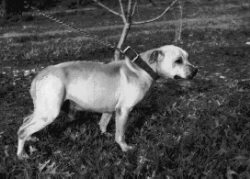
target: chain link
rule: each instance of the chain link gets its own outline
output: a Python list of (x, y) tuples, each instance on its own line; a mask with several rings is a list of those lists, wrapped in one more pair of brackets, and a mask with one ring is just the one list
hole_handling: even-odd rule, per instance
[(66, 27), (78, 32), (91, 39), (97, 43), (98, 43), (105, 46), (115, 50), (121, 51), (119, 52), (123, 53), (123, 51), (115, 46), (116, 45), (111, 44), (110, 42), (101, 40), (97, 37), (92, 34), (89, 33), (80, 28), (74, 26), (67, 23), (65, 23), (65, 22), (50, 15), (43, 12), (35, 7), (31, 6), (30, 8), (35, 11), (39, 13), (41, 15), (51, 20), (52, 21), (53, 21)]

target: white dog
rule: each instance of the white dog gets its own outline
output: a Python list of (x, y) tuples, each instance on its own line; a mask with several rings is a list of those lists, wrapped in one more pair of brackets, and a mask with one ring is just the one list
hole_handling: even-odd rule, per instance
[[(25, 141), (29, 140), (31, 135), (52, 123), (59, 114), (62, 105), (65, 100), (73, 101), (81, 110), (93, 111), (103, 113), (99, 124), (102, 132), (104, 133), (114, 111), (116, 115), (115, 119), (116, 127), (115, 140), (124, 152), (134, 148), (125, 142), (125, 131), (129, 113), (137, 103), (141, 101), (149, 89), (154, 80), (150, 74), (139, 66), (132, 62), (127, 58), (124, 60), (116, 61), (106, 64), (95, 62), (78, 61), (70, 62), (66, 62), (50, 66), (41, 71), (32, 82), (30, 92), (34, 105), (34, 112), (23, 120), (24, 121), (18, 132), (18, 145), (17, 156), (21, 159), (29, 156), (23, 151)], [(154, 49), (139, 54), (145, 63), (151, 68), (153, 72), (164, 78), (176, 78), (191, 79), (197, 74), (197, 68), (190, 64), (188, 60), (188, 56), (187, 52), (180, 48), (172, 45), (169, 45)]]

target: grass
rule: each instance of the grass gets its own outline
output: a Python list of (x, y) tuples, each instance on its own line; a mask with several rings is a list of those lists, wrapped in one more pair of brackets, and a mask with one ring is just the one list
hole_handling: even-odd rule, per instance
[[(41, 68), (48, 65), (70, 60), (93, 60), (108, 61), (113, 55), (112, 51), (96, 44), (89, 40), (84, 40), (82, 46), (69, 35), (43, 38), (31, 37), (27, 39), (9, 38), (0, 40), (0, 65), (2, 69), (0, 76), (0, 98), (1, 102), (0, 111), (0, 177), (5, 178), (83, 178), (174, 178), (250, 178), (250, 140), (249, 136), (250, 118), (250, 67), (249, 63), (250, 49), (245, 43), (250, 37), (248, 20), (240, 17), (244, 12), (238, 9), (239, 20), (236, 27), (222, 28), (211, 23), (207, 26), (201, 26), (194, 24), (191, 29), (186, 25), (183, 32), (183, 44), (176, 44), (188, 50), (191, 62), (202, 67), (194, 81), (160, 81), (154, 84), (150, 93), (131, 113), (126, 134), (127, 142), (136, 146), (135, 152), (123, 153), (114, 141), (114, 118), (107, 130), (112, 136), (101, 135), (98, 125), (100, 114), (81, 112), (77, 114), (75, 121), (70, 121), (66, 116), (62, 115), (50, 126), (34, 135), (39, 141), (29, 142), (26, 148), (32, 158), (21, 162), (16, 158), (17, 130), (22, 122), (22, 118), (32, 111), (32, 103), (28, 91), (33, 76)], [(132, 34), (127, 43), (140, 51), (174, 42), (174, 31), (164, 30), (150, 34), (140, 33), (136, 29)], [(99, 31), (98, 35), (105, 35), (109, 31)], [(153, 27), (144, 27), (146, 31), (152, 31)], [(119, 34), (119, 29), (113, 29), (113, 34)], [(114, 43), (117, 39), (111, 39)], [(238, 4), (233, 1), (233, 5)], [(16, 28), (12, 26), (6, 28)]]

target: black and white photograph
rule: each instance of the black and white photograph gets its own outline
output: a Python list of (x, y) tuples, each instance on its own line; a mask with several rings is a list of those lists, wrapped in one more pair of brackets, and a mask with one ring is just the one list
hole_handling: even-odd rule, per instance
[(186, 179), (196, 178), (213, 179), (250, 179), (250, 0), (0, 0), (0, 178), (7, 179), (22, 178), (26, 179), (83, 178), (105, 178)]

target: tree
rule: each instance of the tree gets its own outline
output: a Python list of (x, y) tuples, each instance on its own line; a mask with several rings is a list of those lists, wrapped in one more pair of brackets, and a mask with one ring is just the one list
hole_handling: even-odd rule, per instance
[[(182, 0), (179, 0), (178, 3), (178, 9), (180, 14), (179, 21), (179, 25), (176, 30), (175, 33), (175, 42), (178, 43), (182, 43), (182, 39), (181, 36), (182, 32), (183, 20), (183, 4)], [(176, 14), (175, 17), (177, 17)]]
[[(173, 0), (170, 5), (166, 7), (164, 11), (162, 12), (157, 16), (153, 18), (145, 20), (139, 21), (135, 21), (134, 22), (133, 17), (135, 13), (135, 10), (137, 6), (138, 5), (137, 0), (127, 0), (127, 4), (125, 9), (125, 3), (121, 0), (117, 0), (119, 1), (120, 11), (118, 12), (112, 9), (104, 4), (98, 0), (93, 0), (95, 3), (108, 11), (113, 14), (117, 16), (121, 17), (122, 20), (124, 25), (123, 28), (119, 41), (117, 45), (117, 48), (121, 49), (122, 46), (126, 40), (127, 36), (132, 25), (139, 25), (149, 23), (157, 20), (164, 16), (168, 11), (178, 0)], [(116, 61), (117, 60), (120, 58), (120, 54), (121, 55), (119, 50), (117, 50), (116, 49), (114, 57)]]

